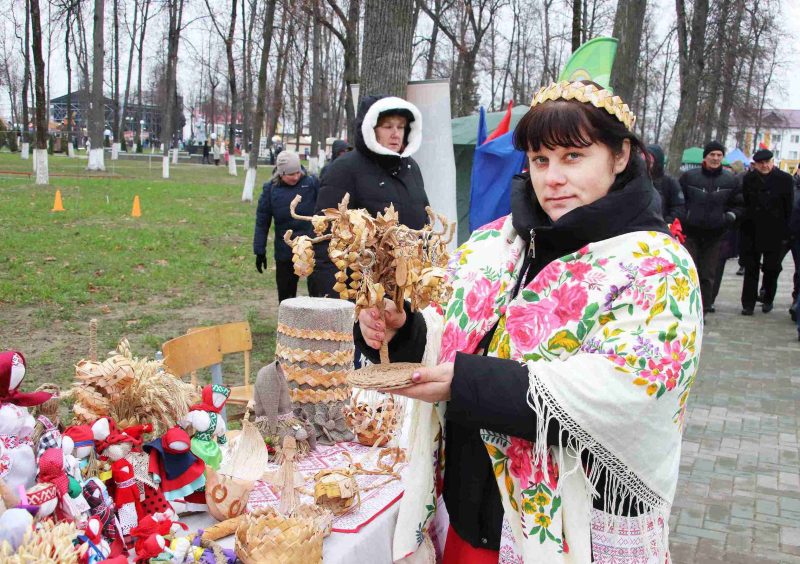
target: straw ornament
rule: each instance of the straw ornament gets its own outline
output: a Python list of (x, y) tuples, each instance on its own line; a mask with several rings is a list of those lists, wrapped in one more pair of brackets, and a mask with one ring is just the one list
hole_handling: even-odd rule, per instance
[(588, 84), (578, 81), (572, 82), (560, 81), (541, 88), (534, 94), (531, 104), (531, 108), (548, 101), (567, 100), (576, 100), (584, 103), (588, 103), (611, 114), (624, 124), (628, 130), (633, 131), (636, 121), (636, 117), (625, 102), (618, 96), (613, 95), (610, 91), (600, 88), (592, 84)]
[[(301, 257), (308, 245), (328, 241), (328, 255), (338, 271), (335, 275), (336, 283), (333, 288), (342, 299), (355, 301), (355, 319), (362, 309), (377, 308), (383, 312), (385, 299), (391, 300), (400, 311), (408, 300), (412, 312), (422, 309), (433, 303), (442, 304), (448, 302), (452, 289), (446, 282), (446, 269), (449, 258), (448, 246), (454, 235), (455, 224), (448, 221), (445, 216), (436, 214), (428, 207), (429, 224), (417, 231), (400, 223), (398, 215), (392, 204), (374, 218), (365, 209), (348, 209), (350, 194), (346, 194), (337, 207), (323, 210), (321, 215), (309, 217), (296, 215), (296, 208), (302, 198), (297, 195), (290, 205), (290, 212), (293, 218), (312, 222), (318, 237), (310, 241), (302, 238), (291, 239), (291, 232), (284, 239), (292, 247), (298, 262), (302, 262), (307, 273), (313, 270), (313, 265)], [(376, 389), (408, 386), (411, 382), (411, 375), (418, 364), (389, 365), (388, 345), (384, 342), (380, 352), (380, 366), (375, 365), (353, 372), (349, 384), (358, 387)]]
[(383, 446), (389, 443), (396, 433), (401, 419), (398, 407), (392, 395), (378, 398), (375, 402), (359, 401), (361, 391), (351, 398), (349, 406), (345, 409), (345, 417), (348, 425), (353, 431), (359, 443), (366, 446)]

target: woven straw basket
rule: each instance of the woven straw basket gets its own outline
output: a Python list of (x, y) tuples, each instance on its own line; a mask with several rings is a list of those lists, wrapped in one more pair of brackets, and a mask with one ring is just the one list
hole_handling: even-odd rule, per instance
[(366, 446), (386, 446), (397, 431), (399, 423), (398, 410), (393, 396), (389, 395), (374, 405), (364, 401), (359, 401), (360, 389), (351, 399), (350, 404), (345, 411), (345, 417), (348, 425), (354, 432), (357, 442)]
[(312, 519), (300, 517), (283, 517), (273, 507), (245, 515), (236, 530), (235, 545), (236, 556), (245, 564), (313, 564), (322, 562), (322, 553), (323, 535)]
[(317, 529), (322, 532), (323, 537), (329, 536), (332, 530), (332, 526), (334, 515), (331, 511), (319, 505), (309, 504), (300, 504), (292, 512), (290, 516), (296, 518), (312, 519)]

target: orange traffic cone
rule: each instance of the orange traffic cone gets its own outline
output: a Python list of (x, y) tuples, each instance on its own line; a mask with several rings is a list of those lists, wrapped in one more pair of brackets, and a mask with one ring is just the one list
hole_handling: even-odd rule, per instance
[(139, 196), (135, 195), (133, 203), (133, 206), (131, 214), (132, 217), (141, 217), (141, 212)]
[(57, 190), (55, 196), (52, 212), (65, 211), (64, 206), (63, 208), (62, 198), (60, 190)]

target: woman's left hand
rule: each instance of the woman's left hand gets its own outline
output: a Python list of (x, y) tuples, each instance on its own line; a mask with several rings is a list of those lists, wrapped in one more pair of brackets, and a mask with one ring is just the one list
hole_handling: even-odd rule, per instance
[(432, 367), (423, 367), (416, 369), (412, 377), (413, 384), (407, 387), (386, 391), (389, 393), (400, 395), (430, 403), (449, 400), (451, 393), (451, 385), (454, 373), (452, 361)]

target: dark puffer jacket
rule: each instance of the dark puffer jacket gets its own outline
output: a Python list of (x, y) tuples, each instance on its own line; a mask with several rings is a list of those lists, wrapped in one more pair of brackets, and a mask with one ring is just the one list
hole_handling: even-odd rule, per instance
[(658, 145), (648, 145), (647, 150), (653, 158), (651, 169), (651, 174), (654, 186), (659, 194), (661, 201), (661, 210), (662, 216), (666, 223), (670, 224), (677, 218), (683, 222), (685, 210), (685, 203), (682, 189), (677, 180), (673, 177), (665, 173), (664, 167), (665, 161), (665, 155), (663, 149)]
[[(364, 208), (374, 216), (392, 204), (398, 213), (400, 222), (414, 229), (421, 229), (428, 221), (425, 209), (429, 204), (419, 166), (411, 157), (421, 143), (421, 115), (415, 106), (401, 99), (382, 96), (373, 96), (362, 99), (357, 116), (355, 150), (338, 157), (326, 167), (316, 206), (316, 214), (324, 209), (336, 207), (346, 194), (350, 193), (349, 208)], [(377, 124), (380, 114), (390, 110), (397, 110), (414, 118), (406, 129), (406, 140), (403, 153), (399, 154), (379, 145), (375, 138), (374, 128)], [(337, 270), (327, 255), (327, 242), (315, 245), (316, 266), (312, 278), (313, 293), (318, 296), (340, 297), (332, 289), (335, 282), (334, 276)]]
[(253, 251), (256, 255), (265, 254), (266, 245), (271, 224), (274, 218), (275, 225), (274, 256), (275, 261), (291, 261), (292, 254), (291, 249), (283, 239), (284, 233), (291, 228), (294, 236), (305, 235), (313, 236), (313, 229), (310, 222), (295, 219), (290, 216), (289, 205), (296, 195), (301, 195), (302, 199), (297, 209), (298, 215), (309, 215), (313, 212), (319, 190), (319, 182), (315, 176), (305, 175), (293, 186), (289, 186), (280, 181), (277, 176), (263, 185), (263, 189), (258, 203), (253, 243)]
[(684, 194), (686, 213), (683, 223), (685, 233), (689, 236), (713, 236), (722, 234), (728, 227), (743, 217), (744, 212), (740, 181), (731, 173), (720, 168), (711, 171), (703, 166), (684, 172), (679, 179)]

